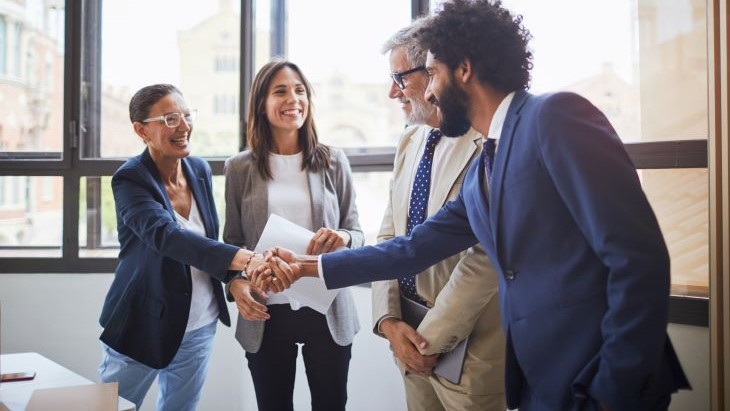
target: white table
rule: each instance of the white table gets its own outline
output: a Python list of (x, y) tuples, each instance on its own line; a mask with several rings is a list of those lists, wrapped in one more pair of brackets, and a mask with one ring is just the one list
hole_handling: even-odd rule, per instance
[[(11, 411), (24, 411), (34, 389), (93, 384), (93, 382), (73, 372), (45, 357), (35, 352), (7, 354), (0, 355), (0, 364), (3, 373), (9, 373), (27, 371), (36, 371), (34, 380), (0, 383), (0, 401)], [(135, 411), (135, 404), (119, 396), (119, 411)]]

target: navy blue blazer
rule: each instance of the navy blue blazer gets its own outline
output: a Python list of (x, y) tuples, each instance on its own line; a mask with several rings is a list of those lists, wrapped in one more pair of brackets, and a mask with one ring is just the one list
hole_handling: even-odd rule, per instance
[(689, 386), (666, 333), (670, 282), (669, 257), (658, 223), (642, 189), (634, 167), (616, 133), (604, 115), (588, 101), (573, 93), (563, 93), (535, 96), (523, 91), (517, 92), (509, 108), (495, 158), (489, 203), (485, 195), (483, 164), (476, 159), (466, 174), (460, 195), (415, 230), (410, 237), (400, 237), (374, 246), (322, 255), (322, 265), (327, 286), (333, 288), (412, 274), (479, 241), (500, 273), (501, 314), (507, 340), (506, 387), (508, 407), (529, 410), (570, 410), (593, 409), (601, 402), (614, 410), (647, 410), (676, 390)]
[(104, 328), (100, 339), (114, 350), (153, 368), (164, 368), (171, 362), (181, 343), (187, 324), (191, 300), (192, 287), (190, 265), (210, 274), (221, 322), (230, 327), (230, 320), (220, 281), (228, 281), (233, 273), (227, 270), (239, 248), (218, 241), (219, 224), (213, 197), (210, 166), (203, 159), (192, 157), (182, 158), (182, 167), (205, 227), (206, 238), (181, 228), (178, 224), (171, 204), (156, 166), (146, 149), (142, 154), (131, 158), (116, 171), (112, 179), (112, 186), (116, 208), (118, 236), (120, 244), (119, 263), (100, 316), (100, 324)]

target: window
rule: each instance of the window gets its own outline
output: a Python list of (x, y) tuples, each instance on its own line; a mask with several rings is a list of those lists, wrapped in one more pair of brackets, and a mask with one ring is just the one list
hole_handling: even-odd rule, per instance
[(227, 95), (215, 95), (213, 101), (213, 113), (217, 115), (235, 115), (237, 112), (237, 96), (229, 94)]
[[(586, 97), (606, 114), (624, 142), (630, 145), (654, 144), (659, 149), (672, 146), (673, 141), (708, 140), (708, 102), (707, 8), (705, 2), (696, 0), (587, 2), (579, 0), (560, 0), (561, 8), (582, 17), (556, 26), (554, 16), (555, 2), (504, 0), (505, 6), (523, 15), (525, 25), (533, 36), (531, 47), (534, 55), (531, 88), (533, 94), (562, 90), (574, 91)], [(709, 293), (708, 178), (706, 160), (693, 163), (692, 168), (677, 168), (672, 157), (667, 162), (651, 164), (651, 170), (640, 170), (644, 189), (660, 222), (672, 259), (672, 294), (707, 297)]]
[(238, 62), (235, 57), (231, 57), (225, 56), (227, 57), (216, 57), (215, 62), (215, 72), (238, 72)]
[(14, 31), (13, 64), (13, 74), (18, 77), (20, 77), (22, 72), (21, 69), (22, 44), (23, 34), (23, 25), (19, 22), (14, 23)]
[(60, 188), (62, 184), (61, 177), (1, 176), (0, 184), (0, 258), (12, 257), (23, 255), (38, 257), (47, 257), (60, 256), (60, 252), (62, 233), (62, 227), (59, 223), (61, 214), (63, 197)]
[[(395, 2), (387, 0), (368, 1), (368, 7), (362, 7), (357, 0), (337, 1), (314, 0), (305, 2), (293, 1), (288, 2), (287, 57), (299, 66), (311, 82), (315, 93), (314, 99), (317, 126), (321, 140), (325, 143), (340, 147), (371, 147), (394, 146), (403, 129), (404, 123), (399, 104), (387, 97), (390, 83), (388, 59), (380, 52), (383, 43), (396, 31), (409, 23), (411, 19), (410, 2)], [(357, 10), (357, 18), (329, 18), (326, 24), (311, 24), (325, 15), (352, 16), (351, 10)]]
[(7, 42), (8, 38), (7, 33), (7, 22), (5, 16), (0, 16), (0, 74), (4, 75), (7, 74)]
[[(51, 152), (61, 152), (63, 137), (63, 64), (64, 52), (63, 37), (59, 37), (51, 28), (56, 26), (50, 23), (63, 16), (63, 12), (57, 10), (44, 13), (38, 12), (44, 7), (39, 0), (21, 3), (25, 9), (11, 8), (6, 16), (0, 16), (0, 75), (12, 81), (5, 81), (0, 84), (0, 139), (3, 143), (3, 151), (10, 153), (28, 153), (29, 158), (49, 158)], [(50, 65), (40, 64), (39, 57), (45, 62), (47, 57)]]
[(100, 86), (102, 90), (100, 107), (101, 119), (100, 157), (125, 158), (140, 153), (144, 146), (132, 130), (128, 115), (129, 98), (140, 88), (155, 83), (169, 83), (178, 87), (183, 93), (188, 104), (199, 112), (192, 139), (194, 153), (198, 155), (227, 156), (238, 151), (238, 119), (234, 116), (221, 117), (217, 114), (235, 114), (239, 77), (237, 61), (239, 55), (240, 7), (233, 1), (206, 0), (193, 2), (181, 7), (179, 2), (172, 0), (150, 2), (142, 0), (104, 0), (102, 4), (101, 25), (102, 53)]
[[(20, 272), (113, 270), (116, 243), (114, 236), (115, 217), (108, 179), (127, 157), (138, 154), (144, 148), (128, 120), (128, 105), (131, 95), (142, 86), (158, 82), (177, 84), (199, 116), (193, 135), (193, 154), (208, 157), (221, 190), (223, 160), (244, 146), (246, 95), (253, 73), (274, 55), (282, 55), (298, 64), (313, 83), (317, 125), (323, 142), (346, 150), (354, 170), (363, 227), (372, 243), (382, 216), (395, 143), (404, 125), (398, 104), (387, 97), (389, 83), (387, 58), (379, 52), (386, 37), (426, 10), (413, 9), (424, 2), (377, 0), (362, 8), (361, 1), (206, 0), (180, 6), (178, 1), (109, 0), (67, 1), (28, 0), (7, 11), (0, 7), (0, 77), (14, 80), (0, 83), (0, 216), (2, 258), (14, 258), (12, 268)], [(560, 4), (584, 17), (555, 26), (553, 6), (537, 0), (508, 0), (505, 5), (521, 13), (534, 36), (533, 91), (572, 90), (585, 95), (609, 116), (636, 162), (645, 189), (662, 225), (672, 257), (673, 292), (680, 295), (707, 296), (707, 130), (708, 73), (706, 2), (698, 0), (632, 0), (586, 4), (578, 0), (560, 0)], [(665, 188), (681, 182), (684, 188), (671, 194)], [(324, 24), (316, 24), (324, 14), (336, 16)], [(676, 155), (668, 161), (660, 154), (667, 149)], [(675, 208), (679, 195), (687, 209)], [(51, 257), (23, 260), (23, 255)], [(358, 10), (358, 18), (353, 19), (351, 10)]]

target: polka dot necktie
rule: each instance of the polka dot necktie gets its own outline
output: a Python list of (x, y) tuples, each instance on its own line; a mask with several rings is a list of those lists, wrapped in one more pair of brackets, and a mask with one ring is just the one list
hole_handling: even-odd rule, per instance
[[(419, 164), (413, 183), (410, 199), (407, 222), (407, 230), (406, 234), (410, 235), (415, 226), (422, 223), (426, 218), (430, 186), (432, 163), (436, 145), (438, 144), (442, 135), (439, 130), (433, 129), (429, 134), (427, 138), (425, 150)], [(398, 279), (401, 293), (405, 296), (413, 300), (425, 305), (425, 302), (418, 295), (416, 291), (415, 276), (410, 276)]]

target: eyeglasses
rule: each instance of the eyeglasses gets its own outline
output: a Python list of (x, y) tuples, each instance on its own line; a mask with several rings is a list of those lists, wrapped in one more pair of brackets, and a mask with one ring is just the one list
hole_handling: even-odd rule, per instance
[(402, 90), (406, 88), (406, 86), (404, 82), (404, 78), (409, 75), (413, 73), (418, 71), (425, 70), (425, 66), (420, 66), (401, 72), (395, 72), (390, 74), (390, 76), (397, 86)]
[(155, 121), (162, 121), (169, 128), (175, 128), (179, 126), (183, 117), (187, 124), (192, 124), (197, 116), (197, 109), (192, 109), (185, 113), (175, 112), (166, 114), (161, 116), (145, 119), (140, 122), (147, 123)]

